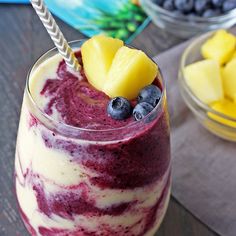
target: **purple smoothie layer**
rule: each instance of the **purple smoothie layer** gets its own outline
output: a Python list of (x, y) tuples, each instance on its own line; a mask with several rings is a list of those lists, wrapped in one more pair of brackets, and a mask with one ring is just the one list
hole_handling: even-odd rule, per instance
[(87, 186), (83, 183), (76, 187), (78, 191), (70, 191), (63, 193), (62, 192), (56, 193), (51, 196), (48, 196), (45, 194), (43, 186), (38, 184), (33, 186), (33, 188), (36, 193), (39, 208), (42, 212), (48, 216), (52, 214), (56, 214), (64, 218), (73, 219), (73, 215), (78, 215), (97, 216), (106, 215), (115, 216), (123, 214), (126, 211), (128, 211), (131, 205), (135, 204), (135, 202), (128, 202), (122, 203), (105, 208), (99, 208), (95, 206), (96, 199), (91, 199), (89, 195), (89, 190)]
[(168, 120), (165, 112), (163, 111), (158, 119), (149, 124), (143, 125), (140, 131), (138, 127), (134, 127), (140, 132), (131, 138), (114, 143), (109, 143), (105, 145), (97, 144), (93, 144), (84, 146), (70, 140), (63, 140), (57, 135), (49, 131), (42, 132), (43, 139), (46, 146), (51, 149), (56, 149), (67, 153), (71, 162), (82, 165), (92, 171), (97, 173), (97, 177), (91, 177), (90, 182), (95, 185), (105, 188), (119, 188), (126, 189), (145, 186), (161, 178), (169, 167), (170, 158), (169, 131)]
[[(34, 185), (34, 191), (35, 189), (39, 208), (39, 210), (50, 218), (54, 214), (69, 220), (74, 220), (74, 216), (78, 215), (83, 215), (89, 218), (108, 215), (112, 218), (114, 216), (119, 216), (130, 210), (132, 211), (132, 207), (137, 203), (132, 202), (125, 204), (120, 204), (120, 205), (102, 209), (95, 208), (92, 204), (87, 205), (88, 199), (81, 199), (84, 197), (78, 196), (76, 197), (71, 194), (64, 194), (60, 193), (56, 196), (57, 195), (50, 196), (50, 198), (45, 197), (42, 189), (36, 189)], [(149, 208), (147, 214), (147, 207), (144, 209), (145, 217), (141, 220), (128, 227), (123, 227), (125, 226), (119, 224), (117, 228), (110, 228), (108, 224), (104, 224), (100, 225), (96, 231), (92, 231), (87, 229), (83, 227), (77, 227), (73, 230), (64, 229), (53, 227), (53, 228), (41, 226), (37, 229), (40, 235), (47, 236), (99, 236), (110, 236), (112, 235), (117, 236), (121, 236), (125, 235), (129, 236), (133, 236), (132, 231), (138, 224), (143, 224), (142, 231), (136, 236), (142, 236), (150, 230), (154, 225), (160, 212), (164, 208), (165, 202), (168, 196), (170, 184), (170, 176), (169, 174), (160, 196), (156, 200), (153, 206)], [(36, 230), (30, 225), (30, 219), (26, 215), (20, 207), (20, 213), (23, 220), (27, 229), (31, 234), (33, 236), (37, 236)], [(140, 210), (138, 214), (141, 214)]]

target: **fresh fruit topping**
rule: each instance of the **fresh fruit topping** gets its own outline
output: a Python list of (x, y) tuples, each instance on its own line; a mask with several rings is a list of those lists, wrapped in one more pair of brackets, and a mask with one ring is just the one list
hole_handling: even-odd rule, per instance
[(130, 100), (135, 99), (138, 95), (139, 91), (144, 87), (152, 83), (157, 75), (158, 68), (156, 64), (143, 52), (139, 50), (130, 48), (123, 45), (117, 52), (114, 58), (110, 69), (108, 73), (106, 82), (104, 86), (103, 91), (110, 97), (117, 97), (119, 96), (124, 97)]
[(184, 76), (187, 84), (195, 95), (203, 102), (207, 104), (223, 99), (223, 89), (222, 82), (220, 74), (220, 68), (218, 63), (214, 60), (204, 60), (192, 64), (185, 67), (184, 72)]
[(203, 45), (201, 49), (202, 54), (205, 59), (213, 59), (217, 61), (222, 65), (231, 59), (232, 56), (234, 52), (236, 44), (236, 40), (235, 36), (231, 34), (224, 30), (220, 30), (216, 32), (214, 36), (207, 40)]
[(174, 0), (175, 7), (180, 11), (184, 13), (188, 13), (189, 12), (193, 9), (194, 5), (194, 0)]
[(102, 90), (104, 84), (107, 77), (108, 70), (109, 70), (112, 63), (112, 61), (118, 49), (123, 46), (123, 41), (109, 37), (101, 35), (97, 35), (99, 36), (95, 36), (88, 40), (82, 45), (81, 50), (84, 70), (88, 80), (90, 84), (94, 86), (97, 90)]
[(157, 86), (153, 85), (149, 85), (145, 87), (140, 91), (140, 92), (137, 99), (138, 101), (138, 103), (146, 102), (153, 106), (154, 108), (157, 105), (160, 100), (162, 93), (160, 89)]
[(126, 98), (120, 97), (115, 97), (117, 98), (113, 98), (108, 104), (107, 109), (107, 113), (114, 119), (118, 120), (122, 120), (127, 118), (131, 115), (132, 111), (132, 107), (130, 103)]
[(142, 103), (138, 103), (135, 107), (133, 111), (133, 115), (134, 119), (138, 121), (142, 119), (150, 113), (154, 108), (152, 105), (146, 102), (140, 102)]
[(225, 95), (233, 100), (236, 93), (236, 59), (234, 58), (228, 63), (226, 65), (223, 69), (222, 71), (222, 75), (224, 91)]
[[(236, 104), (228, 100), (224, 99), (224, 100), (213, 103), (211, 106), (212, 109), (218, 111), (218, 112), (223, 114), (234, 119), (236, 119)], [(214, 114), (210, 112), (209, 111), (208, 116), (217, 121), (221, 123), (229, 126), (234, 127), (236, 128), (236, 122), (232, 121), (229, 120), (219, 116), (219, 115)]]

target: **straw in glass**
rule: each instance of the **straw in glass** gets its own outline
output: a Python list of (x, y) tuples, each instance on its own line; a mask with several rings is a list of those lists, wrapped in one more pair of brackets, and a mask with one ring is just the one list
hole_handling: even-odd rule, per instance
[(75, 56), (73, 51), (66, 40), (63, 34), (56, 23), (53, 17), (47, 8), (43, 0), (31, 0), (31, 3), (36, 12), (46, 29), (54, 43), (57, 48), (59, 52), (63, 57), (65, 61), (68, 66), (76, 71), (79, 71), (81, 66), (80, 65), (76, 57)]

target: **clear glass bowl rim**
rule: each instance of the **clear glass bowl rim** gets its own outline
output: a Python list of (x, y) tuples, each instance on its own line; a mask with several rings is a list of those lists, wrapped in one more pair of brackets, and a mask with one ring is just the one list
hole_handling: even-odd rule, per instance
[[(185, 80), (183, 71), (186, 64), (186, 60), (189, 56), (193, 48), (200, 42), (207, 39), (215, 33), (217, 31), (212, 31), (194, 39), (193, 40), (187, 47), (182, 55), (180, 63), (180, 67), (179, 74), (178, 76), (179, 80), (184, 87), (185, 90), (194, 102), (202, 109), (206, 112), (208, 113), (208, 112), (213, 114), (221, 118), (225, 119), (229, 121), (236, 122), (236, 119), (235, 119), (224, 114), (213, 109), (208, 105), (204, 103), (198, 98), (195, 95), (187, 84)], [(235, 127), (233, 127), (217, 121), (217, 122), (224, 126), (233, 128)], [(215, 121), (216, 123), (216, 120), (214, 120)]]

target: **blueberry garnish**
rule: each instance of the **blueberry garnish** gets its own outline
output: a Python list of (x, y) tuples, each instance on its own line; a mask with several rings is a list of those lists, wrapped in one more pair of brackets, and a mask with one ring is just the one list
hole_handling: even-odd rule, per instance
[(161, 91), (157, 86), (153, 85), (149, 85), (145, 87), (144, 87), (140, 92), (138, 96), (138, 103), (146, 102), (153, 106), (154, 108), (157, 105), (161, 97), (162, 92)]
[(140, 102), (142, 103), (138, 103), (135, 107), (133, 111), (133, 115), (134, 119), (138, 121), (142, 119), (150, 113), (154, 108), (152, 105), (146, 102)]
[(176, 9), (177, 9), (182, 12), (184, 13), (188, 13), (189, 12), (193, 9), (194, 5), (194, 0), (174, 0), (174, 2)]
[(118, 120), (122, 120), (127, 118), (131, 115), (132, 111), (132, 107), (130, 103), (126, 98), (120, 97), (114, 97), (108, 104), (107, 109), (107, 113), (114, 119)]

